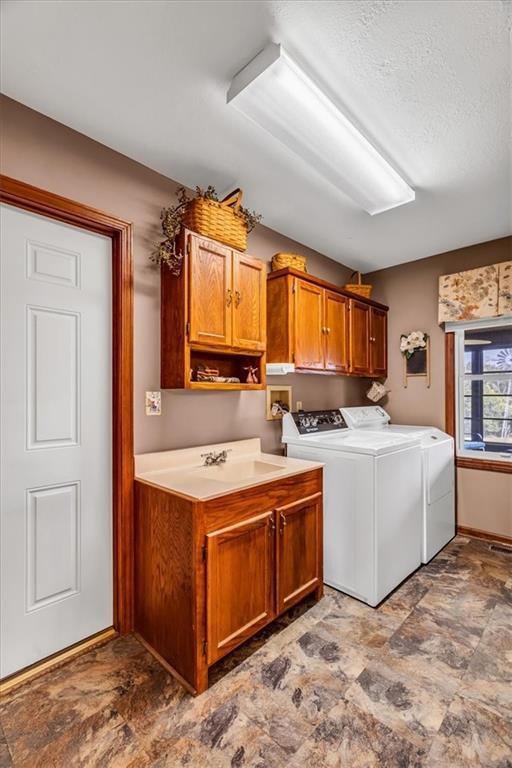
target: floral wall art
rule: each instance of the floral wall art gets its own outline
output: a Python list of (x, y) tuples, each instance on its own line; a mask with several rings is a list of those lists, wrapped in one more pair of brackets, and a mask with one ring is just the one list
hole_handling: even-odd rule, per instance
[(496, 264), (439, 277), (439, 323), (462, 320), (468, 320), (493, 317), (500, 315), (512, 313), (512, 261)]

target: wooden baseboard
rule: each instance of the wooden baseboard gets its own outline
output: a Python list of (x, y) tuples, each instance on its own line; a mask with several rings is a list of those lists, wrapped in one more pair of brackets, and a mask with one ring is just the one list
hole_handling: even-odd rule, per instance
[(117, 631), (113, 628), (108, 628), (66, 649), (0, 680), (0, 695), (3, 695), (17, 687), (38, 677), (48, 671), (55, 668), (88, 651), (95, 647), (102, 645), (117, 636)]
[(461, 535), (491, 541), (507, 544), (512, 546), (512, 537), (501, 535), (464, 526), (457, 526), (457, 533)]

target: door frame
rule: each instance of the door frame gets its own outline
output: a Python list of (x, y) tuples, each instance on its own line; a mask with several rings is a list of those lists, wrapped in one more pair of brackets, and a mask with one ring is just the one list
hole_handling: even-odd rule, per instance
[(114, 629), (122, 635), (133, 630), (134, 604), (134, 531), (133, 508), (134, 465), (133, 452), (133, 286), (132, 225), (128, 222), (72, 200), (1, 174), (0, 179), (0, 202), (102, 235), (110, 236), (112, 243), (112, 375), (113, 499), (113, 569)]

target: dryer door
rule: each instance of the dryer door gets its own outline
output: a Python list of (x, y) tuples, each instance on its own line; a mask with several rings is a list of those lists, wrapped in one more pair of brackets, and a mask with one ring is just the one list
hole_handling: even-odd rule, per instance
[(426, 452), (426, 480), (427, 504), (431, 504), (443, 497), (454, 489), (454, 445), (452, 439), (446, 439), (432, 444), (428, 444)]

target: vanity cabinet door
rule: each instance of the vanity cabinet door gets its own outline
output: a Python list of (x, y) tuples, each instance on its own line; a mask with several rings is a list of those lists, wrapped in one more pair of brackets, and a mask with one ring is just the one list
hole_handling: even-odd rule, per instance
[(273, 512), (269, 511), (250, 519), (207, 534), (207, 664), (212, 664), (255, 633), (275, 617), (274, 593), (275, 577), (275, 521)]
[(233, 302), (232, 279), (232, 250), (218, 243), (205, 239), (190, 235), (188, 240), (190, 278), (189, 283), (189, 341), (203, 345), (230, 346), (232, 338), (232, 320)]
[(299, 601), (317, 585), (321, 586), (323, 544), (322, 533), (322, 494), (319, 492), (308, 497), (276, 509), (276, 523), (278, 527), (277, 550), (278, 594), (278, 613), (285, 611), (292, 605)]

